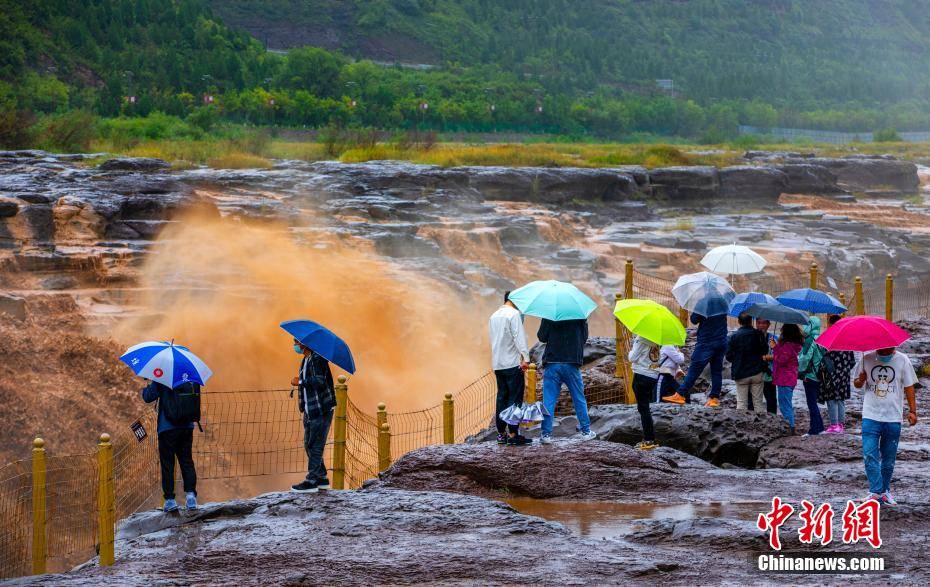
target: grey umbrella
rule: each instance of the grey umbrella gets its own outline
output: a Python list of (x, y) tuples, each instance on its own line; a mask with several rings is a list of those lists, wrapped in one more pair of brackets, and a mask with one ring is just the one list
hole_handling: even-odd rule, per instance
[(755, 318), (767, 319), (777, 323), (802, 325), (807, 324), (809, 320), (808, 316), (805, 312), (791, 308), (779, 303), (757, 303), (750, 306), (744, 311)]

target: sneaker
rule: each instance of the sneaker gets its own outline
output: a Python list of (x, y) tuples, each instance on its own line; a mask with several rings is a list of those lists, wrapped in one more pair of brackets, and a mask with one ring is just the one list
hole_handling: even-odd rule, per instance
[(194, 492), (188, 492), (186, 495), (186, 508), (189, 510), (196, 510), (198, 506), (197, 504), (196, 495)]
[(660, 446), (654, 441), (647, 441), (643, 440), (635, 445), (634, 449), (635, 448), (639, 450), (652, 450)]
[(824, 434), (838, 434), (837, 426), (836, 424), (828, 426), (824, 432)]
[(582, 433), (579, 438), (583, 441), (585, 441), (594, 440), (597, 436), (597, 434), (593, 431), (589, 431), (586, 433)]
[(174, 512), (179, 510), (179, 506), (176, 501), (173, 497), (172, 499), (166, 499), (164, 503), (163, 510), (164, 513)]
[(306, 480), (305, 480), (300, 483), (292, 486), (292, 490), (296, 492), (308, 493), (317, 492), (318, 488), (316, 483)]
[(316, 487), (321, 490), (327, 490), (331, 488), (330, 480), (326, 477), (318, 479), (316, 483)]
[(883, 497), (885, 496), (878, 494), (874, 493), (870, 493), (863, 501), (868, 501), (873, 500), (878, 502), (881, 503), (883, 502)]
[(547, 445), (552, 444), (553, 441), (551, 436), (549, 435), (542, 435), (539, 439), (539, 443)]
[(675, 394), (668, 396), (661, 397), (661, 401), (670, 403), (679, 404), (686, 404), (686, 399), (677, 392)]
[(503, 445), (507, 444), (507, 438), (502, 434), (498, 434), (497, 439), (497, 444), (499, 445)]
[(840, 423), (842, 424), (837, 424), (837, 434), (845, 434), (845, 428), (844, 424)]
[(532, 444), (532, 440), (521, 435), (516, 435), (512, 437), (509, 437), (506, 441), (506, 445), (511, 446), (524, 446)]
[(885, 493), (881, 495), (881, 499), (880, 503), (883, 505), (892, 506), (897, 506), (898, 502), (894, 499), (890, 491), (886, 491)]
[(715, 398), (709, 398), (705, 404), (705, 407), (714, 408), (719, 407), (719, 399)]

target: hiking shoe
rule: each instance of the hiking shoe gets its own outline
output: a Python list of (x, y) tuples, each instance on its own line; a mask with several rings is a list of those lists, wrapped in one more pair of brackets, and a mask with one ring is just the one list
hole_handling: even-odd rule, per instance
[(331, 488), (331, 484), (327, 476), (322, 478), (318, 479), (316, 483), (316, 487), (321, 490), (327, 490)]
[(670, 403), (679, 404), (686, 404), (686, 399), (677, 392), (675, 394), (668, 396), (661, 397), (661, 401)]
[(885, 493), (881, 495), (881, 499), (880, 503), (883, 505), (892, 506), (897, 506), (898, 502), (894, 499), (890, 491), (886, 491)]
[(502, 434), (498, 434), (497, 439), (497, 444), (499, 445), (503, 445), (507, 444), (507, 438)]
[(532, 440), (521, 435), (516, 435), (512, 437), (509, 437), (506, 441), (506, 445), (511, 446), (524, 446), (532, 444)]
[(177, 500), (173, 499), (166, 499), (163, 506), (163, 512), (167, 513), (174, 512), (179, 510), (179, 506), (176, 501)]
[(551, 436), (549, 435), (541, 435), (539, 439), (539, 443), (547, 445), (552, 444), (553, 441)]
[(196, 498), (196, 494), (193, 492), (188, 492), (186, 495), (186, 508), (189, 510), (196, 510), (198, 506)]
[(715, 398), (709, 398), (705, 404), (705, 407), (714, 408), (719, 407), (720, 403), (719, 404), (719, 399)]
[(649, 441), (643, 440), (635, 445), (634, 449), (635, 448), (639, 450), (652, 450), (660, 446), (654, 441)]
[(306, 480), (305, 480), (300, 483), (292, 486), (292, 490), (296, 492), (308, 493), (317, 492), (318, 488), (316, 483)]
[(587, 433), (582, 433), (579, 438), (583, 441), (585, 441), (594, 440), (597, 436), (598, 435), (594, 432), (589, 430)]

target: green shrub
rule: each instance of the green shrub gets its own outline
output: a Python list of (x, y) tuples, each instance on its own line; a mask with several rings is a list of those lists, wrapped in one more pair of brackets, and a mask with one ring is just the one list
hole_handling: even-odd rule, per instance
[(63, 114), (48, 116), (38, 124), (38, 133), (36, 141), (41, 148), (54, 151), (85, 152), (89, 150), (91, 142), (97, 138), (98, 119), (88, 111), (80, 110), (74, 110)]
[(886, 128), (881, 130), (874, 133), (873, 138), (875, 142), (899, 142), (902, 140), (896, 129), (892, 128)]

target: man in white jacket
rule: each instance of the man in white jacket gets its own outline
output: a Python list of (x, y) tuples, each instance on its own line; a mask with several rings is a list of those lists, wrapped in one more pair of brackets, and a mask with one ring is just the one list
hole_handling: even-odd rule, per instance
[(504, 297), (504, 304), (492, 314), (489, 320), (489, 331), (492, 359), (492, 367), (495, 373), (498, 388), (495, 417), (498, 433), (498, 444), (521, 446), (531, 444), (531, 440), (519, 435), (519, 425), (509, 425), (500, 419), (500, 412), (513, 405), (522, 405), (525, 387), (524, 374), (529, 364), (529, 352), (521, 314), (510, 300), (508, 290)]

